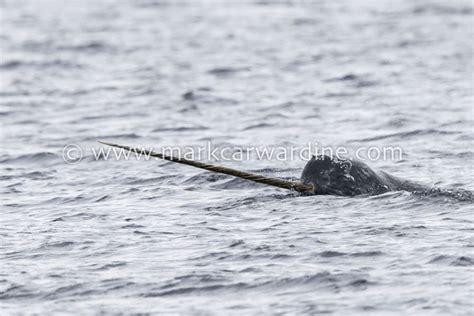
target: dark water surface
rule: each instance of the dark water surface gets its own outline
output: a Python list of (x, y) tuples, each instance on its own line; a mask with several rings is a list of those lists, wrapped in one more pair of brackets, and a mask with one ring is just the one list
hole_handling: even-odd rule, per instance
[[(447, 198), (396, 192), (370, 197), (298, 196), (293, 193), (161, 161), (94, 160), (91, 150), (99, 139), (134, 145), (165, 146), (203, 146), (210, 140), (217, 146), (304, 146), (309, 141), (354, 150), (361, 146), (401, 146), (404, 154), (402, 161), (374, 161), (369, 164), (398, 176), (432, 185), (473, 190), (472, 38), (474, 34), (471, 1), (301, 1), (183, 2), (171, 4), (159, 1), (39, 1), (1, 1), (1, 133), (0, 176), (1, 186), (0, 301), (2, 314), (194, 313), (201, 314), (333, 313), (338, 315), (357, 314), (472, 315), (474, 250), (472, 204)], [(253, 159), (249, 161), (227, 161), (219, 164), (278, 177), (299, 177), (305, 162), (300, 159), (288, 161)], [(64, 164), (60, 151), (69, 143), (83, 147), (84, 159), (78, 164)]]

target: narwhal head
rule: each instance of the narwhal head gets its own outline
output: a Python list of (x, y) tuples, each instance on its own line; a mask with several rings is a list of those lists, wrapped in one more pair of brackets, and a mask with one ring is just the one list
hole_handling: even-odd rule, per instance
[(311, 160), (306, 164), (301, 177), (301, 182), (313, 184), (315, 188), (314, 194), (354, 195), (357, 194), (356, 184), (353, 177), (350, 172), (351, 172), (352, 165), (351, 161), (342, 159), (334, 158), (325, 155), (313, 156)]

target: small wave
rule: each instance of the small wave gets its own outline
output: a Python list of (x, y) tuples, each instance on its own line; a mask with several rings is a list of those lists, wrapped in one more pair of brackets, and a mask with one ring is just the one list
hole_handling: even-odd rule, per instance
[(347, 255), (347, 253), (340, 252), (336, 251), (324, 251), (318, 254), (322, 257), (325, 258), (338, 257)]
[(424, 130), (420, 129), (421, 130), (416, 130), (396, 133), (377, 136), (373, 137), (354, 140), (348, 141), (351, 142), (365, 142), (381, 140), (392, 138), (396, 138), (405, 139), (408, 137), (426, 135), (442, 135), (459, 134), (460, 132), (443, 131), (434, 129), (428, 129)]
[(369, 226), (362, 229), (365, 231), (364, 234), (369, 235), (375, 235), (390, 234), (396, 236), (403, 236), (405, 235), (404, 231), (410, 229), (410, 227), (404, 227), (400, 225), (391, 225), (393, 226), (381, 227), (375, 227)]
[(274, 126), (273, 124), (265, 123), (258, 123), (260, 124), (250, 125), (242, 129), (242, 131), (252, 130), (256, 129), (265, 128), (275, 127)]
[(0, 160), (0, 164), (3, 163), (29, 163), (48, 162), (56, 160), (60, 160), (59, 156), (53, 153), (49, 152), (37, 152), (39, 153), (26, 154), (13, 157), (4, 158)]
[(62, 248), (69, 247), (75, 245), (75, 242), (69, 241), (65, 241), (61, 242), (53, 242), (44, 244), (38, 248), (44, 250), (46, 249), (57, 248)]
[(263, 184), (238, 178), (231, 177), (229, 180), (222, 183), (218, 183), (214, 185), (211, 185), (212, 188), (222, 190), (230, 190), (234, 189), (234, 190), (258, 188), (263, 188), (265, 187), (270, 188), (270, 187)]
[(474, 259), (470, 257), (466, 256), (461, 256), (441, 255), (436, 255), (431, 259), (427, 262), (431, 264), (437, 263), (438, 264), (443, 264), (451, 266), (457, 266), (461, 267), (470, 266), (474, 265)]
[(262, 272), (262, 270), (258, 268), (252, 267), (248, 267), (243, 269), (237, 272), (241, 273), (258, 273)]
[(17, 70), (18, 68), (29, 67), (39, 68), (40, 69), (57, 67), (63, 69), (78, 68), (82, 68), (82, 65), (66, 60), (57, 59), (53, 60), (35, 61), (13, 60), (7, 61), (0, 64), (0, 69), (5, 70)]
[(293, 20), (293, 24), (296, 25), (315, 25), (320, 23), (320, 20), (319, 20), (315, 18), (297, 18)]
[[(134, 2), (137, 7), (144, 8), (157, 8), (174, 5), (172, 1), (160, 0), (140, 0), (135, 2)], [(186, 0), (181, 2), (179, 2), (179, 6), (186, 6), (187, 4)]]
[(95, 52), (99, 52), (107, 50), (110, 50), (112, 47), (104, 42), (100, 41), (90, 41), (92, 42), (88, 42), (70, 45), (62, 45), (57, 47), (57, 49), (61, 50), (80, 51)]
[(232, 242), (229, 246), (231, 248), (243, 245), (246, 243), (244, 241), (240, 239), (241, 240), (237, 240), (233, 241)]
[(237, 68), (231, 67), (218, 67), (209, 70), (208, 73), (211, 74), (218, 76), (226, 76), (239, 72), (245, 71), (249, 71), (251, 69), (247, 67), (241, 67)]
[(177, 175), (166, 175), (164, 176), (138, 179), (134, 178), (131, 180), (125, 179), (127, 180), (126, 184), (132, 185), (151, 184), (156, 183), (160, 183), (166, 180), (174, 179), (177, 178)]
[(357, 252), (350, 254), (350, 256), (355, 257), (370, 257), (379, 256), (383, 254), (383, 252), (379, 251), (364, 251), (360, 252)]
[(92, 220), (98, 218), (105, 218), (108, 216), (106, 215), (97, 215), (92, 213), (81, 212), (71, 215), (67, 215), (58, 217), (52, 220), (52, 222), (72, 221), (79, 221)]
[(107, 140), (127, 139), (137, 139), (141, 138), (141, 136), (135, 133), (126, 133), (122, 134), (116, 134), (100, 136), (92, 136), (84, 138), (85, 141), (97, 141), (98, 139)]
[(391, 200), (391, 199), (403, 196), (407, 197), (407, 198), (411, 196), (410, 192), (404, 191), (390, 191), (382, 194), (376, 195), (375, 195), (367, 197), (368, 199), (373, 200)]
[(208, 259), (215, 260), (222, 260), (227, 258), (231, 256), (231, 253), (224, 251), (219, 251), (215, 252), (211, 252), (204, 255), (192, 258), (190, 259), (192, 260), (207, 261)]
[(151, 131), (154, 132), (166, 132), (171, 131), (178, 132), (193, 131), (197, 131), (206, 130), (209, 128), (202, 126), (181, 126), (179, 127), (172, 127), (156, 128)]
[(471, 191), (460, 189), (449, 190), (449, 189), (434, 188), (427, 191), (417, 191), (412, 193), (416, 196), (420, 196), (434, 198), (443, 198), (443, 199), (447, 198), (451, 200), (455, 200), (461, 202), (467, 202), (472, 203), (474, 200), (474, 193)]
[(318, 254), (319, 256), (324, 258), (341, 257), (345, 256), (356, 257), (371, 257), (378, 256), (383, 254), (383, 252), (379, 251), (365, 251), (350, 253), (341, 252), (337, 251), (332, 251), (328, 250), (330, 251), (324, 251)]
[(203, 184), (216, 182), (223, 179), (230, 178), (228, 177), (230, 176), (221, 174), (208, 172), (205, 172), (192, 176), (187, 179), (182, 183), (187, 184)]
[(43, 203), (48, 204), (52, 204), (50, 203), (57, 204), (67, 204), (71, 203), (71, 204), (79, 202), (85, 202), (94, 201), (93, 197), (88, 196), (80, 194), (79, 195), (73, 196), (56, 196), (49, 199), (43, 202)]
[[(296, 197), (299, 194), (296, 192), (284, 191), (288, 193), (282, 194), (277, 194), (273, 193), (266, 195), (254, 195), (249, 197), (237, 199), (226, 199), (221, 205), (210, 207), (206, 207), (205, 210), (209, 212), (213, 212), (214, 215), (220, 215), (220, 211), (234, 210), (240, 207), (251, 205), (258, 202), (264, 203), (267, 202), (272, 202), (276, 200), (283, 200)], [(276, 211), (275, 209), (270, 209), (267, 213), (272, 213)], [(250, 181), (242, 180), (248, 182)]]
[(350, 287), (362, 285), (366, 285), (373, 284), (372, 282), (368, 281), (365, 277), (354, 274), (342, 273), (339, 274), (326, 272), (322, 272), (312, 275), (307, 275), (299, 277), (290, 278), (286, 278), (274, 281), (269, 282), (265, 285), (278, 288), (285, 287), (291, 287), (305, 285), (311, 285), (317, 287), (327, 288), (337, 290), (344, 287), (350, 286)]
[(52, 172), (46, 172), (34, 171), (32, 172), (28, 172), (21, 175), (21, 177), (34, 180), (44, 180), (50, 179), (54, 178), (49, 175)]
[(360, 88), (374, 86), (379, 84), (379, 81), (375, 80), (371, 80), (362, 76), (353, 74), (347, 74), (341, 77), (337, 77), (324, 80), (327, 82), (336, 82), (338, 81), (349, 82), (353, 83), (353, 86)]
[(360, 77), (354, 74), (346, 74), (346, 75), (339, 77), (337, 77), (325, 80), (326, 82), (339, 81), (354, 81), (360, 79)]
[(379, 84), (379, 81), (373, 80), (359, 80), (355, 85), (356, 87), (361, 88), (375, 86)]
[(182, 98), (185, 100), (193, 100), (195, 99), (195, 95), (193, 91), (191, 90), (189, 91), (188, 91), (183, 94), (182, 93)]
[(18, 68), (20, 66), (25, 64), (24, 62), (16, 60), (11, 60), (13, 61), (9, 61), (1, 63), (0, 64), (0, 69), (4, 69), (5, 70)]
[(110, 199), (112, 197), (109, 195), (104, 195), (97, 198), (97, 199), (92, 202), (100, 202), (105, 201)]
[(323, 96), (326, 98), (331, 98), (348, 97), (354, 97), (358, 95), (358, 93), (344, 92), (339, 92), (335, 93), (327, 93)]
[(427, 150), (428, 153), (434, 158), (456, 158), (470, 160), (474, 159), (474, 152), (470, 151), (450, 152), (435, 150)]
[(65, 296), (78, 295), (80, 295), (80, 290), (84, 288), (84, 285), (80, 283), (75, 283), (77, 284), (73, 284), (59, 287), (55, 289), (55, 290), (44, 295), (43, 296), (44, 299), (54, 299)]
[(127, 263), (125, 262), (119, 261), (121, 262), (113, 262), (105, 264), (94, 264), (90, 266), (94, 269), (91, 270), (98, 271), (102, 271), (109, 270), (115, 268), (122, 267), (127, 265)]
[(474, 259), (470, 257), (465, 256), (461, 256), (459, 257), (458, 257), (449, 264), (452, 266), (470, 266), (474, 265)]
[(327, 272), (321, 272), (311, 275), (306, 275), (294, 277), (278, 278), (273, 280), (251, 283), (244, 282), (232, 283), (223, 283), (213, 278), (209, 279), (211, 283), (217, 283), (203, 286), (198, 286), (202, 281), (193, 280), (192, 284), (187, 285), (175, 280), (157, 290), (141, 294), (146, 297), (156, 297), (182, 295), (197, 294), (209, 292), (217, 292), (221, 293), (225, 291), (259, 290), (263, 289), (270, 290), (289, 289), (295, 287), (305, 286), (314, 289), (328, 289), (336, 291), (342, 288), (365, 288), (375, 283), (368, 280), (365, 276), (353, 274), (342, 273), (338, 274), (334, 274)]
[(267, 115), (262, 117), (262, 120), (278, 119), (282, 119), (284, 120), (289, 118), (289, 116), (281, 113), (271, 113)]
[(205, 286), (197, 287), (187, 287), (175, 289), (153, 293), (154, 292), (144, 294), (143, 297), (156, 297), (176, 295), (186, 294), (193, 293), (200, 293), (219, 290), (224, 289), (238, 288), (239, 289), (247, 287), (247, 283), (238, 283), (231, 285), (223, 285), (221, 284)]
[(12, 283), (9, 287), (4, 290), (0, 292), (0, 300), (19, 299), (25, 298), (24, 299), (32, 297), (36, 295), (32, 292), (26, 289), (27, 288), (18, 284)]
[(133, 234), (139, 235), (143, 235), (148, 236), (149, 234), (145, 232), (139, 230), (135, 230), (134, 229)]
[(133, 224), (129, 224), (121, 227), (123, 229), (132, 229), (141, 228), (145, 228), (145, 226), (137, 224), (131, 223)]
[(413, 10), (413, 14), (428, 14), (449, 15), (470, 15), (474, 12), (472, 6), (457, 6), (455, 5), (451, 6), (433, 3), (434, 4), (417, 5)]

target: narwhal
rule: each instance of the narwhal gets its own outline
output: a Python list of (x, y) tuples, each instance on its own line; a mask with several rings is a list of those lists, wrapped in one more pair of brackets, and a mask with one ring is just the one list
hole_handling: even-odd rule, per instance
[(323, 155), (314, 156), (307, 163), (303, 170), (300, 181), (294, 181), (266, 176), (201, 162), (167, 155), (139, 148), (116, 144), (103, 141), (99, 141), (99, 143), (142, 154), (214, 172), (228, 175), (280, 188), (292, 190), (307, 195), (336, 195), (341, 196), (374, 195), (382, 194), (391, 191), (406, 191), (426, 195), (430, 194), (447, 196), (464, 201), (473, 201), (473, 192), (462, 190), (463, 191), (442, 190), (399, 178), (382, 171), (375, 171), (362, 161), (336, 158)]

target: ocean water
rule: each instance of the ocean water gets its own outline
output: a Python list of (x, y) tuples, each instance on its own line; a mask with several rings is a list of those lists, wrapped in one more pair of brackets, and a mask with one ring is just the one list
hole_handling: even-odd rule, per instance
[[(93, 149), (103, 148), (97, 139), (138, 146), (190, 146), (265, 147), (301, 147), (311, 142), (352, 150), (370, 146), (398, 146), (403, 149), (403, 160), (380, 159), (367, 164), (404, 178), (439, 187), (473, 190), (473, 10), (471, 1), (179, 1), (1, 1), (0, 62), (1, 174), (0, 311), (1, 315), (108, 314), (186, 314), (209, 315), (278, 314), (473, 315), (473, 204), (446, 197), (396, 192), (366, 197), (308, 196), (158, 160), (95, 159)], [(298, 179), (305, 164), (304, 159), (250, 159), (215, 163), (270, 176)], [(66, 163), (62, 156), (68, 144), (78, 159)]]

